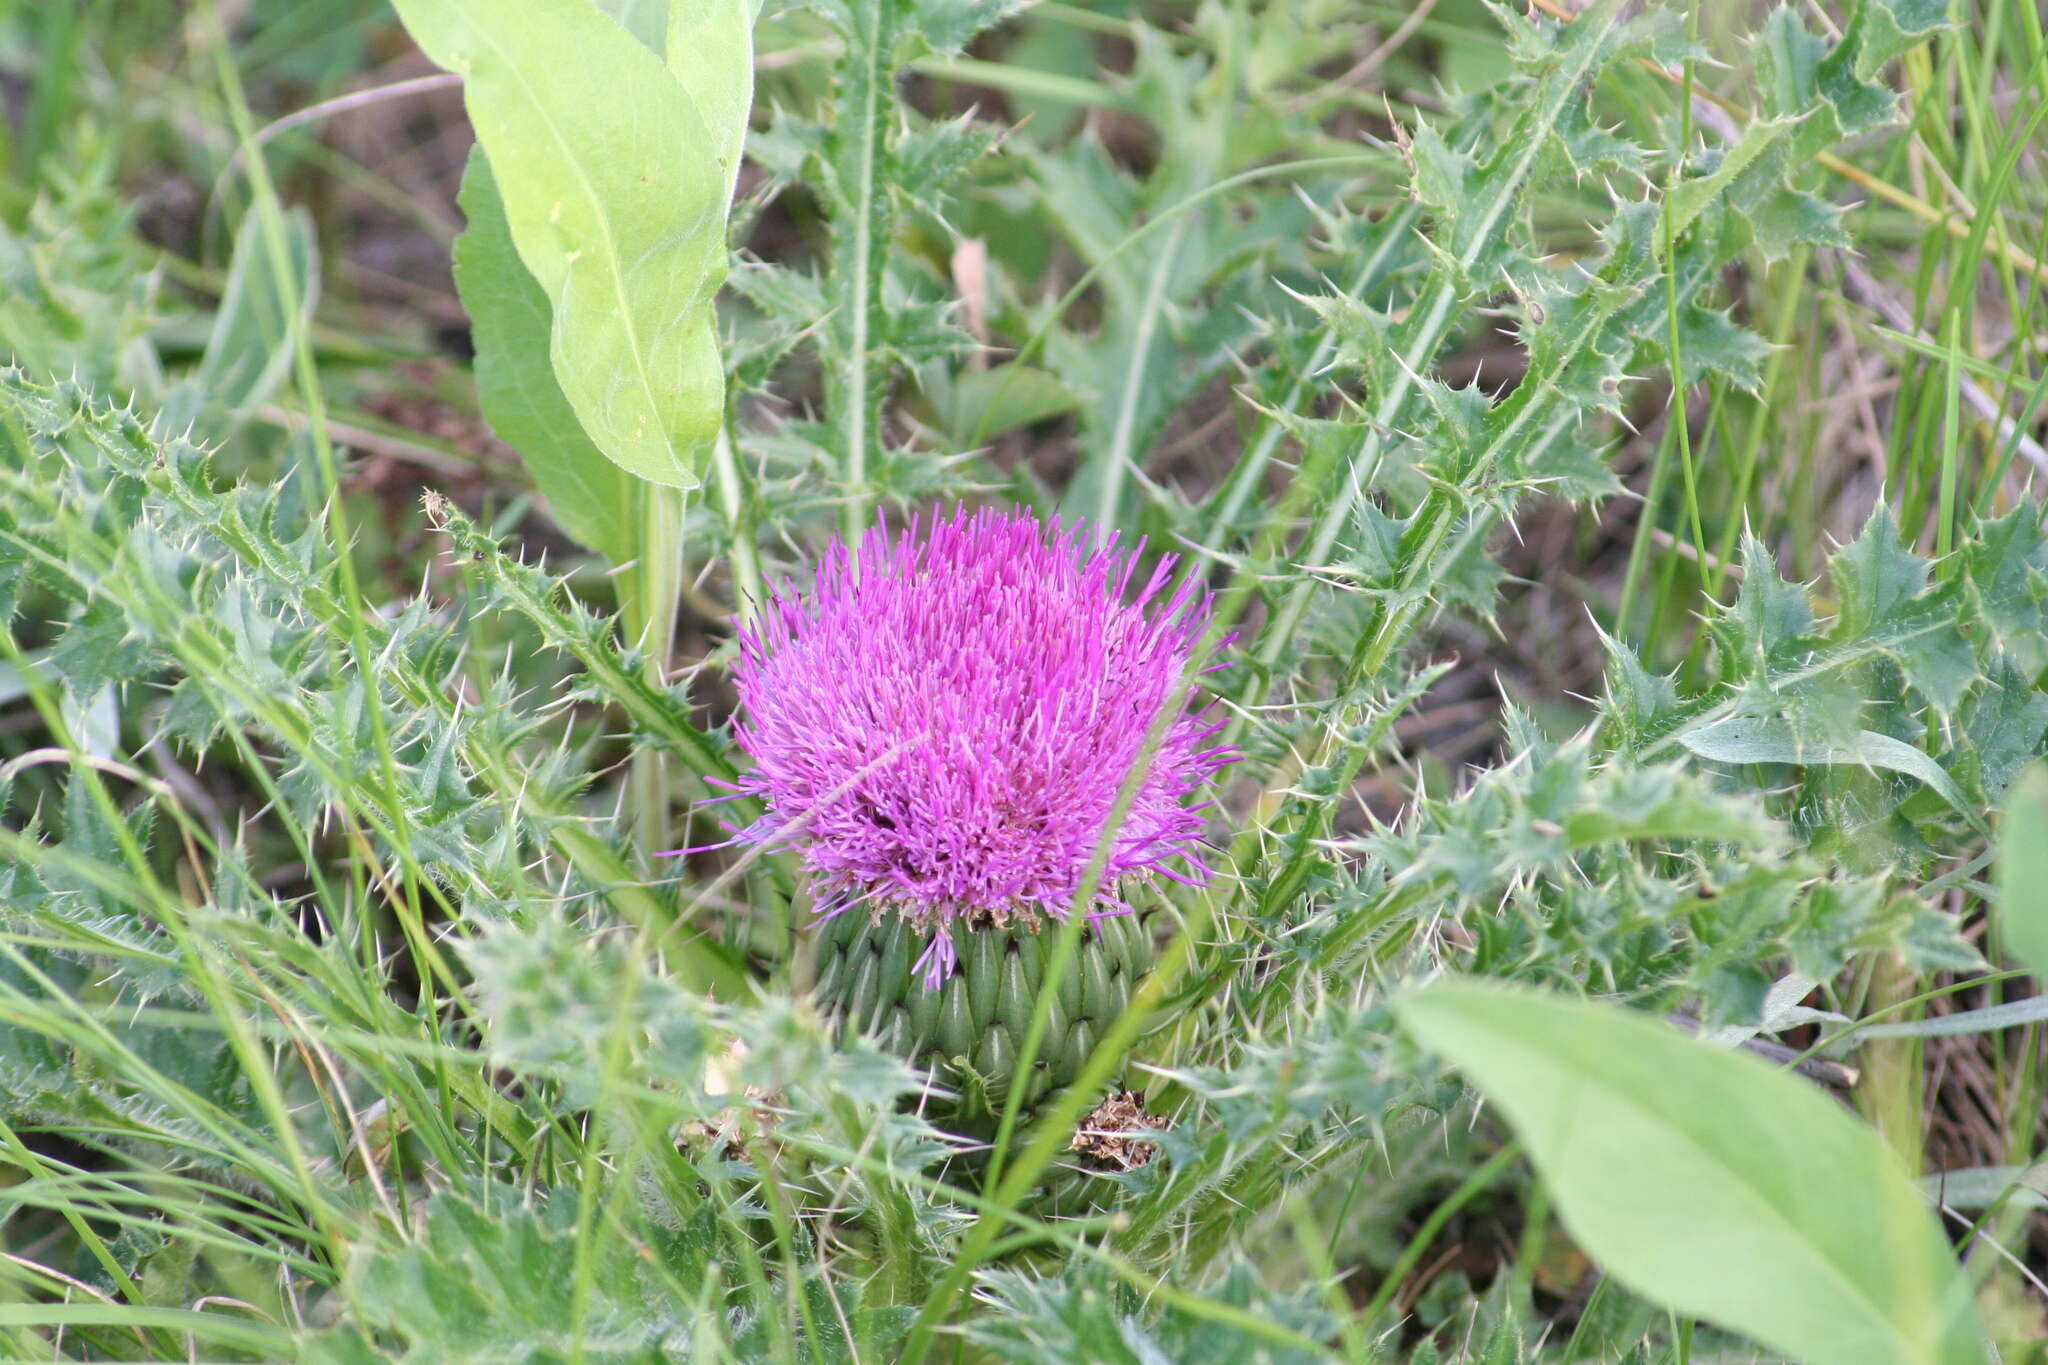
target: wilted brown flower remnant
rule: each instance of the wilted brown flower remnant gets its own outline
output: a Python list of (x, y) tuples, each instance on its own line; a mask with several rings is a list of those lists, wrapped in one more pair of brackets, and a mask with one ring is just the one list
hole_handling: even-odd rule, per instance
[(1141, 1095), (1133, 1091), (1122, 1091), (1105, 1099), (1081, 1121), (1069, 1149), (1081, 1153), (1084, 1165), (1102, 1171), (1127, 1172), (1147, 1165), (1158, 1153), (1157, 1143), (1137, 1136), (1143, 1132), (1158, 1132), (1166, 1126), (1166, 1120), (1143, 1111)]

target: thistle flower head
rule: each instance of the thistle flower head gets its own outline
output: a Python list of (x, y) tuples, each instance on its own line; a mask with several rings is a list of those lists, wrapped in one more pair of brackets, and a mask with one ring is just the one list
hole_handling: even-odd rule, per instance
[(1138, 582), (1136, 553), (1020, 512), (960, 510), (893, 535), (878, 525), (854, 551), (835, 543), (805, 590), (781, 588), (740, 638), (738, 743), (756, 764), (739, 786), (766, 810), (738, 839), (794, 847), (810, 868), (827, 915), (858, 908), (904, 915), (929, 935), (918, 965), (932, 988), (953, 970), (955, 930), (1068, 914), (1135, 767), (1146, 765), (1109, 839), (1091, 916), (1125, 910), (1114, 891), (1124, 879), (1202, 880), (1209, 872), (1198, 857), (1203, 808), (1189, 799), (1230, 756), (1204, 741), (1216, 729), (1186, 707), (1184, 677), (1206, 620), (1206, 603), (1187, 582), (1169, 591), (1171, 558)]

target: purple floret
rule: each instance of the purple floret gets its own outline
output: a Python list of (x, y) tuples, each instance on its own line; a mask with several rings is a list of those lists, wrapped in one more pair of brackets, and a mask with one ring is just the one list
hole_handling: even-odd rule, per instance
[(892, 536), (882, 525), (865, 535), (856, 555), (835, 541), (805, 592), (779, 588), (753, 625), (740, 631), (738, 743), (756, 762), (739, 787), (762, 800), (766, 814), (738, 835), (743, 842), (793, 846), (808, 865), (827, 916), (858, 906), (905, 915), (931, 935), (919, 965), (928, 988), (943, 982), (955, 965), (954, 928), (1067, 915), (1117, 799), (1163, 706), (1177, 707), (1112, 841), (1091, 915), (1123, 912), (1117, 883), (1159, 877), (1199, 884), (1210, 873), (1199, 857), (1204, 810), (1189, 800), (1232, 755), (1204, 742), (1219, 727), (1187, 709), (1181, 689), (1209, 607), (1190, 581), (1168, 591), (1174, 560), (1166, 559), (1133, 591), (1138, 553), (1084, 542), (1079, 531), (1020, 512), (964, 509)]

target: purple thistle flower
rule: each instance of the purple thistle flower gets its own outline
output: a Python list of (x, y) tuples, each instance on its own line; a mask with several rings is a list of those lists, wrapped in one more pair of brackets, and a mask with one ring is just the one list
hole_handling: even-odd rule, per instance
[(943, 983), (956, 963), (953, 929), (1068, 914), (1115, 804), (1164, 706), (1177, 705), (1110, 845), (1091, 916), (1126, 911), (1113, 892), (1119, 880), (1158, 877), (1199, 884), (1210, 874), (1198, 855), (1204, 808), (1188, 800), (1232, 755), (1203, 743), (1218, 727), (1180, 705), (1181, 683), (1206, 621), (1207, 603), (1189, 582), (1166, 594), (1174, 560), (1166, 558), (1133, 593), (1137, 553), (1083, 543), (1079, 531), (1017, 512), (959, 510), (893, 536), (879, 524), (854, 553), (835, 541), (805, 593), (779, 587), (753, 626), (740, 630), (738, 743), (756, 762), (739, 789), (762, 799), (766, 811), (736, 841), (796, 847), (817, 882), (825, 917), (859, 907), (902, 914), (931, 936), (918, 965), (928, 989)]

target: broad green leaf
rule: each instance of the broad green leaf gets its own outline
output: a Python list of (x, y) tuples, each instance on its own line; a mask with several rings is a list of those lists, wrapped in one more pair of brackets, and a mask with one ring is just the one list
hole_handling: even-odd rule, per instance
[(753, 0), (673, 0), (669, 10), (665, 55), (670, 70), (692, 100), (712, 139), (711, 145), (723, 180), (725, 201), (730, 200), (743, 150), (752, 98), (752, 50)]
[(230, 261), (226, 286), (195, 377), (199, 390), (228, 411), (242, 412), (268, 401), (291, 372), (295, 336), (310, 316), (318, 290), (316, 238), (312, 219), (303, 208), (291, 209), (283, 217), (288, 277), (280, 283), (262, 214), (250, 211), (239, 228)]
[(1784, 720), (1772, 717), (1733, 716), (1681, 734), (1680, 741), (1690, 751), (1709, 761), (1731, 763), (1829, 764), (1889, 769), (1912, 776), (1935, 790), (1956, 809), (1966, 813), (1971, 809), (1952, 779), (1930, 756), (1906, 743), (1874, 731), (1860, 730), (1839, 736), (1800, 736)]
[(1568, 1232), (1618, 1281), (1675, 1311), (1700, 1317), (1815, 1365), (1981, 1365), (1987, 1358), (1968, 1287), (1924, 1200), (1876, 1134), (1802, 1082), (1744, 1055), (1715, 1050), (1623, 1009), (1455, 979), (1438, 982), (1394, 1005), (1408, 1031), (1456, 1064), (1509, 1118), (1547, 1183)]
[(475, 375), (482, 409), (497, 435), (517, 450), (564, 531), (619, 565), (635, 557), (634, 480), (625, 470), (605, 458), (587, 436), (555, 378), (548, 352), (553, 313), (547, 297), (517, 255), (490, 164), (480, 148), (473, 150), (458, 199), (468, 225), (454, 247), (454, 277), (464, 306), (471, 317)]
[(696, 485), (723, 415), (723, 377), (711, 302), (726, 273), (726, 180), (718, 161), (722, 150), (691, 96), (651, 50), (585, 0), (525, 0), (513, 7), (482, 0), (395, 0), (401, 17), (428, 57), (463, 76), (467, 109), (499, 184), (513, 243), (554, 309), (550, 352), (555, 375), (584, 429), (604, 455), (642, 478), (686, 488)]
[(1999, 924), (2005, 951), (2041, 979), (2048, 979), (2048, 766), (2038, 762), (2026, 769), (2014, 783), (2008, 796), (2000, 834), (1999, 859)]

